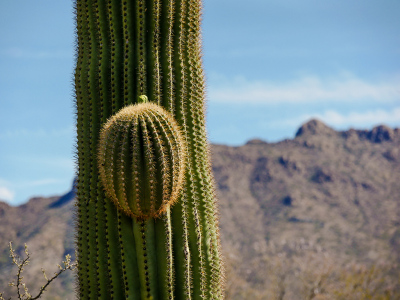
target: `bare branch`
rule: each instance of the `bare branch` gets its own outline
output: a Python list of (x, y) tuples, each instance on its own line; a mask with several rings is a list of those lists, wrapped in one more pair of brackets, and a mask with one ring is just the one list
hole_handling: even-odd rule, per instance
[[(17, 294), (19, 300), (35, 300), (40, 298), (43, 293), (53, 280), (54, 280), (67, 270), (76, 270), (77, 264), (71, 262), (71, 258), (70, 254), (66, 255), (65, 259), (62, 263), (62, 266), (57, 264), (59, 271), (54, 273), (54, 276), (49, 279), (46, 274), (44, 269), (42, 267), (42, 272), (46, 281), (45, 285), (42, 286), (36, 296), (32, 296), (29, 292), (28, 288), (24, 282), (22, 274), (25, 266), (29, 264), (30, 256), (26, 243), (24, 253), (25, 251), (26, 258), (22, 260), (15, 252), (12, 246), (12, 242), (9, 243), (10, 252), (10, 256), (14, 264), (18, 267), (17, 278), (16, 282), (10, 282), (8, 286), (13, 286), (17, 288)], [(0, 293), (0, 300), (6, 300), (2, 293)], [(24, 293), (21, 293), (21, 289), (23, 289)], [(11, 300), (11, 298), (7, 299), (7, 300)]]

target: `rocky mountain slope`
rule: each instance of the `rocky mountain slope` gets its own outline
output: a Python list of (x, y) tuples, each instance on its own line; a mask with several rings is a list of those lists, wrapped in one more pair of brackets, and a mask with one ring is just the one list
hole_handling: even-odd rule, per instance
[[(220, 222), (222, 243), (226, 259), (228, 299), (318, 299), (333, 299), (323, 297), (331, 287), (331, 278), (335, 273), (336, 278), (353, 273), (339, 271), (350, 266), (358, 267), (354, 274), (361, 274), (360, 265), (366, 270), (372, 265), (376, 276), (388, 276), (384, 282), (399, 275), (400, 248), (400, 130), (378, 125), (370, 131), (362, 130), (335, 131), (319, 121), (313, 120), (300, 127), (295, 138), (275, 143), (253, 140), (240, 147), (213, 145), (211, 150), (220, 208)], [(42, 266), (53, 273), (65, 254), (73, 254), (73, 192), (58, 198), (35, 198), (20, 207), (12, 207), (0, 202), (0, 290), (6, 290), (6, 284), (10, 279), (11, 265), (8, 257), (7, 242), (12, 241), (20, 253), (26, 242), (32, 255), (31, 266), (26, 268), (25, 278), (30, 279), (32, 288), (43, 284), (40, 270)], [(66, 274), (48, 290), (44, 299), (73, 299), (73, 274)]]
[[(270, 258), (290, 254), (305, 260), (312, 254), (321, 253), (318, 258), (311, 258), (315, 262), (329, 255), (321, 264), (329, 263), (345, 266), (350, 262), (368, 265), (383, 262), (393, 265), (400, 261), (400, 130), (381, 126), (368, 131), (351, 130), (343, 132), (337, 132), (318, 121), (312, 120), (299, 129), (294, 139), (271, 144), (258, 140), (252, 140), (242, 147), (213, 146), (213, 167), (220, 199), (222, 240), (228, 263), (233, 265), (234, 277), (239, 272), (239, 280), (244, 278), (254, 288), (263, 289), (267, 284), (274, 285), (265, 278), (271, 275), (267, 270), (271, 265)], [(294, 261), (291, 266), (286, 266), (288, 273), (305, 272), (304, 267), (301, 271)], [(241, 285), (236, 283), (231, 288)]]

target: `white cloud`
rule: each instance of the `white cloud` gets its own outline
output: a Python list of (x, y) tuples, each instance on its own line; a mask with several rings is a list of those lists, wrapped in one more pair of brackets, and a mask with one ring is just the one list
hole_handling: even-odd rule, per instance
[(348, 73), (343, 73), (331, 78), (321, 78), (317, 76), (303, 76), (287, 82), (258, 81), (250, 82), (242, 78), (229, 81), (225, 80), (223, 84), (216, 84), (216, 87), (210, 88), (209, 97), (212, 101), (218, 102), (241, 103), (270, 104), (293, 103), (313, 103), (324, 101), (324, 103), (356, 101), (364, 101), (366, 100), (378, 102), (387, 102), (400, 101), (400, 76), (397, 75), (383, 81), (375, 82), (370, 82), (356, 77)]
[(400, 106), (389, 111), (387, 110), (380, 109), (361, 112), (351, 112), (344, 114), (334, 110), (327, 110), (321, 113), (309, 114), (301, 115), (295, 118), (287, 119), (269, 123), (275, 126), (277, 125), (284, 126), (296, 126), (314, 118), (318, 119), (331, 126), (340, 128), (349, 127), (349, 126), (358, 128), (362, 127), (366, 127), (370, 128), (377, 125), (382, 124), (398, 126), (400, 123)]
[(12, 202), (14, 198), (15, 193), (9, 189), (5, 187), (1, 187), (0, 185), (0, 199), (5, 201)]
[(360, 126), (382, 124), (392, 124), (400, 122), (400, 106), (391, 111), (387, 111), (379, 109), (374, 111), (358, 112), (351, 112), (345, 115), (339, 113), (332, 110), (329, 110), (322, 114), (316, 116), (329, 124), (340, 126), (351, 124)]
[[(11, 205), (16, 205), (20, 204), (38, 191), (42, 191), (38, 194), (43, 194), (44, 187), (47, 190), (53, 190), (52, 186), (59, 188), (60, 184), (65, 185), (66, 181), (69, 186), (69, 180), (53, 178), (48, 178), (29, 180), (22, 180), (10, 181), (0, 178), (0, 199), (6, 202)], [(60, 192), (58, 190), (53, 193), (56, 194)]]
[(0, 179), (0, 199), (6, 201), (10, 203), (14, 200), (15, 193), (14, 192), (10, 187), (10, 183), (7, 181), (1, 178)]

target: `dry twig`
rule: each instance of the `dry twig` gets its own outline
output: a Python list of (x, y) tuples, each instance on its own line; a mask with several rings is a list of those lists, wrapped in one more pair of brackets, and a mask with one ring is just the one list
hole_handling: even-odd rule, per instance
[[(42, 286), (36, 296), (32, 296), (29, 292), (27, 287), (23, 280), (22, 274), (24, 270), (24, 267), (28, 265), (30, 260), (30, 256), (27, 245), (25, 243), (25, 252), (26, 258), (22, 259), (16, 254), (12, 246), (12, 242), (9, 243), (10, 252), (10, 256), (14, 264), (18, 267), (17, 278), (15, 282), (13, 281), (9, 283), (9, 287), (10, 286), (16, 287), (19, 300), (35, 300), (40, 298), (43, 293), (50, 283), (67, 270), (74, 270), (76, 267), (76, 263), (71, 263), (71, 256), (66, 254), (65, 260), (62, 262), (63, 266), (57, 265), (59, 269), (50, 279), (47, 276), (44, 269), (42, 267), (42, 272), (46, 281), (45, 285)], [(0, 300), (6, 300), (2, 293), (0, 293)], [(11, 298), (7, 299), (7, 300), (11, 300)]]

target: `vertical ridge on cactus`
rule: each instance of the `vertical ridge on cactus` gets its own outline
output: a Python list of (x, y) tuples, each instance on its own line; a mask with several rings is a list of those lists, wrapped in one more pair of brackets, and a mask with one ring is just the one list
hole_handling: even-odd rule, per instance
[[(204, 108), (205, 86), (202, 66), (200, 24), (202, 7), (200, 0), (76, 0), (77, 51), (75, 77), (77, 115), (78, 197), (77, 202), (78, 294), (81, 299), (223, 299), (223, 270), (220, 249), (217, 208), (206, 133)], [(108, 131), (100, 128), (110, 128), (108, 119), (118, 124)], [(151, 109), (132, 112), (132, 107), (147, 107)], [(146, 100), (139, 95), (147, 95), (153, 102), (137, 104)], [(131, 111), (122, 118), (118, 111)]]

